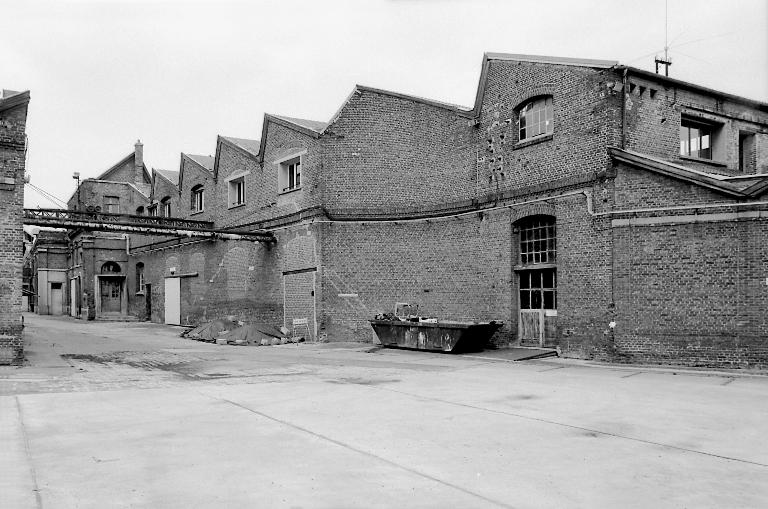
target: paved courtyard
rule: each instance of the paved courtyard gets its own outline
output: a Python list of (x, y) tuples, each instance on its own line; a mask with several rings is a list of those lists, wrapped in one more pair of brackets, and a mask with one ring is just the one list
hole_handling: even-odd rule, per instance
[(366, 507), (624, 507), (768, 507), (768, 378), (751, 372), (713, 372), (596, 365), (560, 359), (508, 362), (476, 356), (458, 356), (374, 348), (371, 344), (287, 345), (268, 347), (217, 346), (178, 337), (179, 328), (143, 323), (95, 323), (27, 314), (28, 365), (21, 367), (0, 367), (0, 504), (1, 508), (75, 508), (134, 507), (192, 508), (225, 507), (349, 508)]

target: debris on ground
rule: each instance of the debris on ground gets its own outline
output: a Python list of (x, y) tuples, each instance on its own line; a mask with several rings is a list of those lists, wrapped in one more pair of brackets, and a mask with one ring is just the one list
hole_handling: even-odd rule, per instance
[(189, 331), (182, 333), (182, 337), (222, 345), (233, 345), (246, 346), (250, 345), (261, 346), (267, 346), (305, 342), (305, 337), (290, 337), (288, 328), (282, 327), (277, 327), (261, 322), (246, 323), (227, 318), (205, 323)]

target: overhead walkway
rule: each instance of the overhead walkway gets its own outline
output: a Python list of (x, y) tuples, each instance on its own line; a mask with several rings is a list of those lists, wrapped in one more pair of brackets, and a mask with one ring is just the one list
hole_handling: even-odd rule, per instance
[(169, 235), (181, 237), (192, 237), (228, 240), (240, 240), (269, 243), (275, 242), (275, 238), (271, 232), (260, 230), (247, 231), (228, 229), (217, 229), (213, 227), (213, 223), (208, 221), (199, 221), (170, 217), (146, 216), (70, 210), (62, 209), (24, 209), (23, 223), (27, 225), (60, 228), (129, 233), (147, 235)]

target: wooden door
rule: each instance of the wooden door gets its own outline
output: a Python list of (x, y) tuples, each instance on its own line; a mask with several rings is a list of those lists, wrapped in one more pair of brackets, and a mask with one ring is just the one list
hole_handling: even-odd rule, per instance
[(101, 308), (101, 313), (121, 313), (121, 279), (109, 277), (100, 277), (100, 284)]
[(543, 345), (544, 335), (544, 311), (540, 309), (521, 309), (519, 312), (519, 338), (522, 345), (528, 345), (535, 344), (537, 347)]
[(165, 323), (167, 324), (180, 325), (180, 278), (177, 277), (165, 278)]
[(50, 307), (49, 311), (51, 315), (63, 315), (63, 284), (59, 282), (51, 282), (50, 297)]

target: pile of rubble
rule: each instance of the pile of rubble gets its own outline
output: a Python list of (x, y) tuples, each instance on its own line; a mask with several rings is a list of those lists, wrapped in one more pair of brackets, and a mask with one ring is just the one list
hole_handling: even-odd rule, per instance
[(237, 321), (231, 318), (219, 319), (202, 324), (192, 329), (183, 332), (180, 336), (194, 340), (223, 345), (256, 346), (267, 346), (294, 343), (300, 343), (305, 341), (304, 337), (291, 335), (289, 330), (284, 327), (276, 327), (262, 323), (245, 323), (241, 321)]

